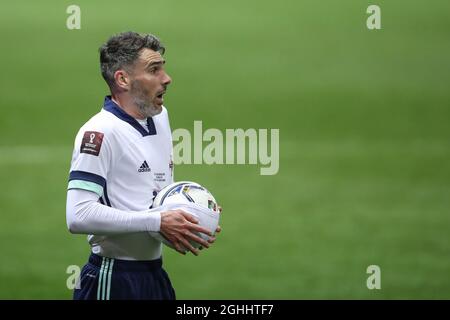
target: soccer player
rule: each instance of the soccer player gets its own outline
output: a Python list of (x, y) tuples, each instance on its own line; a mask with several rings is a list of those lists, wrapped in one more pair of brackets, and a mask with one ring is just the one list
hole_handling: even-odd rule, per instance
[[(190, 243), (190, 239), (207, 248), (216, 240), (208, 230), (198, 225), (196, 219), (181, 210), (162, 211), (150, 208), (154, 197), (163, 187), (173, 182), (172, 139), (167, 110), (163, 105), (163, 97), (171, 80), (164, 68), (165, 61), (162, 56), (166, 50), (157, 37), (149, 34), (142, 35), (134, 32), (126, 32), (111, 37), (100, 49), (101, 72), (112, 94), (105, 97), (103, 108), (82, 126), (76, 137), (71, 164), (67, 196), (66, 212), (67, 224), (71, 233), (88, 235), (88, 241), (91, 247), (91, 254), (81, 273), (79, 287), (74, 292), (74, 299), (175, 299), (175, 293), (167, 274), (162, 267), (162, 244), (150, 235), (148, 231), (159, 232), (174, 244), (177, 251), (184, 254), (184, 247), (197, 256), (198, 252)], [(211, 236), (209, 241), (205, 241), (194, 232), (200, 232)]]

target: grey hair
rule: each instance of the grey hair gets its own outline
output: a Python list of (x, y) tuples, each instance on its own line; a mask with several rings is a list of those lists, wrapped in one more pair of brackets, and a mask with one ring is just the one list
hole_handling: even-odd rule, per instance
[(141, 34), (134, 32), (124, 32), (113, 36), (104, 44), (99, 48), (100, 56), (100, 60), (101, 72), (103, 77), (112, 90), (115, 86), (114, 73), (120, 69), (129, 69), (134, 63), (137, 60), (142, 49), (146, 48), (151, 49), (163, 55), (165, 51), (165, 48), (158, 38), (151, 34)]

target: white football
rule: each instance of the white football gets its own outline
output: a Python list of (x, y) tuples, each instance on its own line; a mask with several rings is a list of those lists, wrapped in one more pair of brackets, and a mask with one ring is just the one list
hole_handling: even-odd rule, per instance
[[(219, 222), (219, 218), (220, 216), (217, 202), (212, 194), (204, 187), (197, 183), (189, 181), (182, 181), (180, 182), (176, 182), (167, 186), (160, 191), (154, 199), (152, 207), (155, 208), (161, 207), (164, 211), (180, 209), (193, 216), (199, 221), (199, 225), (206, 228), (214, 234)], [(152, 236), (159, 240), (168, 246), (174, 248), (173, 244), (169, 241), (159, 232), (151, 232)], [(195, 233), (206, 241), (210, 238), (202, 233)], [(192, 247), (199, 248), (201, 244), (191, 241)]]

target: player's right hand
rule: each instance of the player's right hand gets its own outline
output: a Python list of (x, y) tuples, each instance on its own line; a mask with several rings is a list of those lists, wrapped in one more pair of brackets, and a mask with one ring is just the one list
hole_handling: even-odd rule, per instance
[(185, 255), (185, 248), (192, 252), (195, 256), (199, 254), (199, 250), (193, 247), (190, 242), (191, 239), (204, 247), (209, 248), (210, 244), (195, 234), (193, 232), (201, 232), (211, 237), (212, 233), (205, 228), (198, 225), (198, 220), (189, 214), (181, 210), (170, 210), (161, 213), (161, 220), (160, 231), (174, 246), (177, 251)]

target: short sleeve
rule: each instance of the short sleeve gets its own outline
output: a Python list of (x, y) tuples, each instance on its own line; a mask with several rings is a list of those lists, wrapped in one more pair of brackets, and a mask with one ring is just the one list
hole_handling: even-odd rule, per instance
[(72, 157), (68, 189), (81, 189), (95, 192), (100, 197), (102, 196), (105, 188), (107, 175), (108, 174), (111, 161), (111, 149), (108, 134), (102, 130), (91, 130), (82, 128), (77, 135), (75, 142), (74, 149)]

